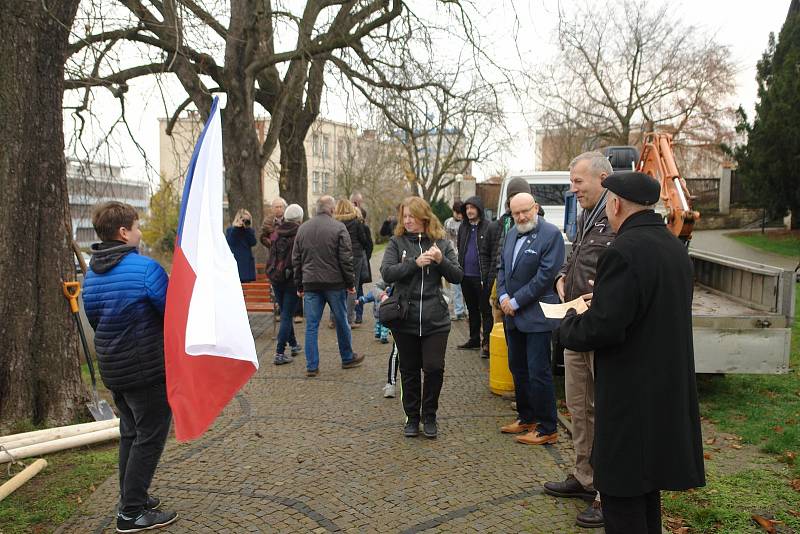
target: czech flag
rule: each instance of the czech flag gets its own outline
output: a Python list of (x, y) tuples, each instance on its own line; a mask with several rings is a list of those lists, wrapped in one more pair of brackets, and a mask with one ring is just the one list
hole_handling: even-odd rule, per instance
[(174, 416), (176, 436), (179, 441), (187, 441), (201, 436), (227, 404), (258, 368), (255, 345), (249, 323), (236, 262), (223, 235), (223, 178), (222, 133), (218, 99), (215, 97), (209, 117), (195, 148), (186, 177), (171, 274), (168, 288), (164, 324), (166, 377), (168, 398)]

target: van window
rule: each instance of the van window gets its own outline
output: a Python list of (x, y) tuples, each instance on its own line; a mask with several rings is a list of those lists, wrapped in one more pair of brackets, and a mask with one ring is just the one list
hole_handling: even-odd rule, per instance
[(565, 201), (565, 196), (570, 188), (570, 184), (530, 184), (531, 192), (537, 203), (545, 206), (550, 205), (563, 206)]

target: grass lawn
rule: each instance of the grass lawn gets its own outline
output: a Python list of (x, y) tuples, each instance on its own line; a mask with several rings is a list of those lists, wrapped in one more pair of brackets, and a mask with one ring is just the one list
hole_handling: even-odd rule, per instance
[[(664, 494), (665, 515), (683, 519), (683, 524), (692, 528), (691, 532), (718, 533), (765, 532), (758, 529), (750, 517), (753, 513), (779, 520), (795, 532), (800, 532), (800, 458), (800, 388), (800, 317), (796, 317), (792, 335), (791, 372), (786, 375), (749, 375), (699, 376), (698, 384), (702, 416), (720, 431), (732, 434), (741, 439), (725, 448), (738, 447), (733, 462), (724, 463), (717, 460), (719, 444), (706, 444), (707, 487), (689, 492)], [(796, 286), (797, 310), (800, 310), (800, 283)]]
[(730, 237), (746, 245), (769, 252), (790, 257), (800, 257), (800, 230), (792, 231), (770, 231), (763, 234), (760, 231), (756, 232), (745, 232), (730, 234)]
[[(38, 533), (51, 532), (74, 513), (83, 501), (94, 492), (96, 487), (115, 472), (118, 456), (118, 440), (46, 455), (47, 467), (31, 480), (0, 503), (0, 534), (22, 533)], [(111, 403), (111, 394), (104, 387), (98, 376), (98, 395)], [(0, 468), (0, 485), (9, 479), (5, 463)], [(82, 375), (85, 384), (90, 384), (88, 366), (83, 362)], [(35, 429), (32, 424), (18, 428), (19, 433)], [(14, 467), (11, 475), (17, 474), (22, 468)], [(82, 422), (92, 421), (86, 409), (86, 418)], [(22, 460), (28, 465), (34, 458)]]

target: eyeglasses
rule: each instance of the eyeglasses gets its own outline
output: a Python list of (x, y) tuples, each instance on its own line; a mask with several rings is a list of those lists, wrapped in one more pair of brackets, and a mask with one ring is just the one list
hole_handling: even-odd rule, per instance
[(534, 203), (529, 207), (525, 209), (518, 211), (512, 211), (511, 213), (512, 217), (517, 217), (523, 214), (529, 213), (531, 211), (535, 208), (536, 204)]

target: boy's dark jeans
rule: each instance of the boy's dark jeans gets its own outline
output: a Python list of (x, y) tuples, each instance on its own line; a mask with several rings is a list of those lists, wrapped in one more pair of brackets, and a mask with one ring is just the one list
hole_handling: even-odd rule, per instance
[(119, 512), (127, 516), (137, 516), (144, 509), (150, 485), (168, 435), (172, 413), (167, 401), (166, 386), (163, 382), (141, 388), (112, 392), (120, 419), (119, 473), (121, 495)]

